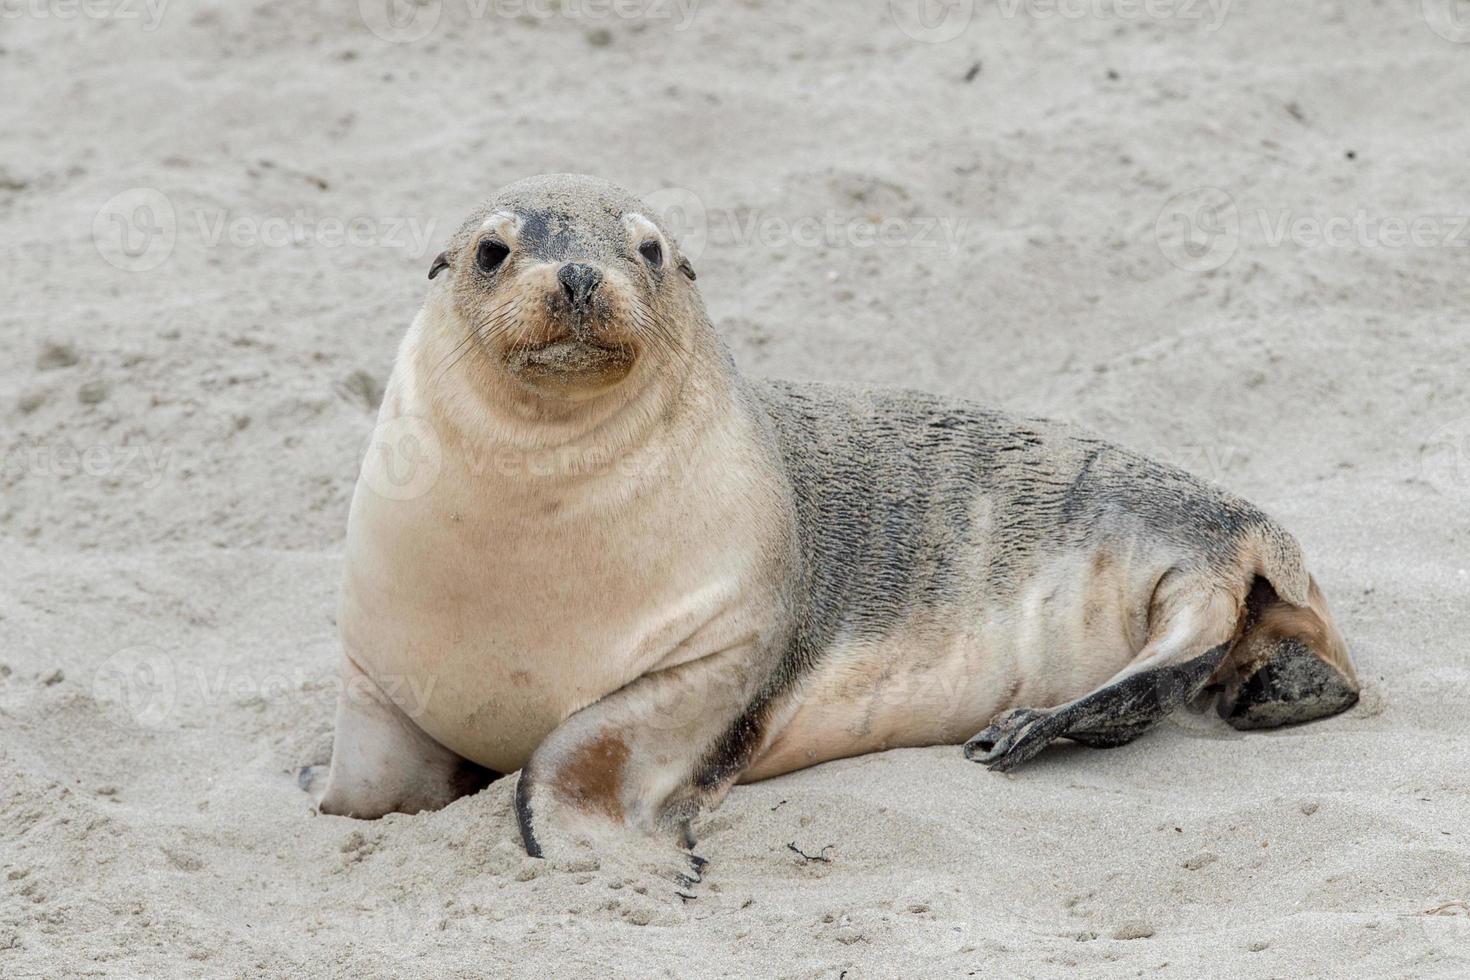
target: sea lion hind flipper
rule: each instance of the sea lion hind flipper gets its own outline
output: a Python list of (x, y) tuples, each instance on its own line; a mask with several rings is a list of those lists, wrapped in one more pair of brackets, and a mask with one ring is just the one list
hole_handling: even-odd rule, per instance
[(1119, 725), (1115, 727), (1084, 731), (1069, 730), (1063, 737), (1092, 748), (1114, 748), (1129, 744), (1152, 727), (1153, 722), (1141, 722), (1133, 724)]
[(1333, 621), (1325, 599), (1314, 580), (1310, 580), (1308, 605), (1296, 606), (1278, 596), (1270, 584), (1258, 578), (1247, 601), (1249, 609), (1245, 630), (1212, 682), (1220, 688), (1217, 704), (1218, 714), (1238, 730), (1262, 729), (1307, 722), (1334, 715), (1350, 708), (1358, 701), (1360, 687), (1349, 652)]
[(1149, 641), (1130, 664), (1102, 686), (1077, 699), (1052, 708), (1016, 708), (1002, 715), (964, 744), (965, 757), (997, 771), (1011, 771), (1027, 761), (1060, 737), (1099, 747), (1115, 747), (1133, 740), (1174, 710), (1190, 702), (1206, 688), (1231, 649), (1240, 609), (1239, 601), (1226, 592), (1183, 575), (1171, 575), (1159, 584)]
[(965, 756), (998, 771), (1011, 771), (1030, 759), (1058, 737), (1105, 749), (1129, 743), (1203, 689), (1229, 650), (1228, 642), (1184, 662), (1170, 662), (1135, 670), (1070, 703), (1046, 710), (1021, 708), (1007, 713), (964, 745)]

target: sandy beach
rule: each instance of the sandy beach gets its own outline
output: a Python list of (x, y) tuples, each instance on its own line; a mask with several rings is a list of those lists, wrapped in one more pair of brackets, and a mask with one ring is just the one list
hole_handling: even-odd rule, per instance
[[(417, 5), (23, 0), (0, 7), (0, 204), (6, 269), (0, 345), (0, 975), (134, 977), (778, 976), (783, 977), (1465, 977), (1470, 970), (1470, 133), (1470, 4), (1449, 0), (1277, 4), (1240, 0), (884, 2), (422, 0)], [(424, 296), (428, 263), (474, 204), (518, 177), (555, 170), (597, 173), (645, 195), (681, 228), (711, 314), (746, 374), (914, 386), (1073, 421), (1193, 471), (1258, 503), (1298, 535), (1355, 656), (1365, 691), (1357, 709), (1321, 724), (1243, 736), (1209, 715), (1180, 714), (1132, 745), (1102, 753), (1067, 744), (1006, 777), (967, 762), (955, 746), (889, 751), (738, 788), (698, 827), (709, 876), (693, 903), (618, 869), (534, 861), (520, 850), (509, 779), (437, 812), (368, 822), (316, 815), (291, 770), (329, 757), (338, 649), (334, 619), (348, 501), (396, 346)]]

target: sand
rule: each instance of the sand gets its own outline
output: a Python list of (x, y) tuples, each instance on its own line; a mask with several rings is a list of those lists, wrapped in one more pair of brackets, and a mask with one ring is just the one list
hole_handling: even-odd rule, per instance
[[(39, 976), (1181, 976), (1470, 976), (1470, 526), (1470, 238), (1466, 182), (1470, 10), (1445, 3), (958, 3), (956, 19), (918, 22), (908, 2), (657, 4), (630, 18), (597, 6), (429, 1), (413, 20), (387, 21), (379, 4), (180, 3), (24, 1), (0, 10), (0, 199), (5, 265), (0, 354), (0, 976)], [(700, 827), (709, 880), (689, 905), (617, 868), (554, 868), (520, 854), (506, 781), (437, 813), (367, 822), (315, 816), (289, 770), (329, 754), (335, 647), (333, 613), (347, 503), (375, 401), (435, 253), (473, 202), (516, 177), (558, 169), (597, 172), (683, 210), (706, 301), (747, 373), (913, 385), (1072, 419), (1198, 471), (1263, 505), (1298, 533), (1356, 655), (1365, 686), (1361, 707), (1328, 723), (1247, 737), (1188, 713), (1114, 752), (1059, 747), (1009, 778), (965, 762), (955, 746), (888, 752), (737, 789)]]

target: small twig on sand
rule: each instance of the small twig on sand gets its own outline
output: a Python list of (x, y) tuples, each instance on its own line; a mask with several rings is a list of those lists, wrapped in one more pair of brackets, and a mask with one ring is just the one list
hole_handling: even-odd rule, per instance
[(818, 861), (826, 863), (831, 863), (832, 859), (826, 855), (826, 851), (834, 848), (835, 845), (826, 845), (815, 855), (805, 853), (792, 842), (787, 843), (788, 849), (794, 852), (806, 861)]
[(1470, 915), (1470, 904), (1465, 901), (1450, 901), (1435, 908), (1427, 910), (1422, 914), (1439, 916), (1452, 915)]

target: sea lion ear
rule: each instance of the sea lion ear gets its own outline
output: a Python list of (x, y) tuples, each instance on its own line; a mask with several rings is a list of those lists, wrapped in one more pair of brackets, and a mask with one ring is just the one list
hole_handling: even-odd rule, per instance
[(677, 267), (691, 282), (696, 280), (697, 277), (694, 269), (687, 259), (681, 256)]
[(428, 279), (432, 280), (443, 270), (450, 267), (450, 263), (447, 257), (447, 252), (441, 252), (435, 258), (428, 272)]

